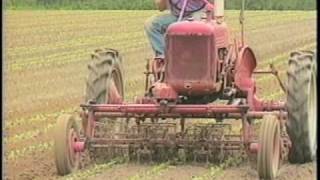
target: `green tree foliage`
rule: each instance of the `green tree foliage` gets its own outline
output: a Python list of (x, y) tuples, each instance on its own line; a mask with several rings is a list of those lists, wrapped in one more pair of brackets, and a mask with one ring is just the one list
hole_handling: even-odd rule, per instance
[[(11, 9), (81, 9), (116, 10), (120, 9), (133, 10), (144, 10), (155, 9), (153, 0), (6, 0), (6, 8)], [(246, 0), (246, 9), (255, 10), (316, 10), (316, 0)], [(241, 0), (225, 0), (226, 9), (239, 9), (241, 6)]]

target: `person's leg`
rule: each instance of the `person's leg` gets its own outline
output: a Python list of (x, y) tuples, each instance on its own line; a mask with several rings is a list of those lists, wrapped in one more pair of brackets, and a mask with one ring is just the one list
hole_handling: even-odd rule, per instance
[(177, 17), (174, 16), (170, 14), (163, 14), (159, 15), (156, 15), (149, 18), (145, 23), (145, 31), (153, 49), (155, 53), (155, 57), (158, 58), (164, 58), (165, 42), (164, 37), (167, 27), (171, 24), (177, 21)]

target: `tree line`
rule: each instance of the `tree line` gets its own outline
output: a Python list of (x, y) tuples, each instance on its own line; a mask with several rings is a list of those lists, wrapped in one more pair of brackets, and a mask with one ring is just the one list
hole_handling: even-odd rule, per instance
[[(154, 0), (6, 0), (5, 3), (6, 9), (61, 9), (98, 10), (148, 10), (155, 9)], [(246, 0), (246, 9), (255, 10), (316, 10), (316, 0)], [(225, 3), (226, 9), (239, 9), (241, 6), (241, 0), (226, 0)]]

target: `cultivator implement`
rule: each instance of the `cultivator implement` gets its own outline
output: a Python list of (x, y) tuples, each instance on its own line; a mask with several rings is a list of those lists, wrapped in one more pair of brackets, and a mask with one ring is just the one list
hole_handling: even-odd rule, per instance
[(195, 124), (188, 127), (182, 132), (177, 132), (177, 123), (144, 123), (140, 125), (134, 125), (125, 133), (110, 133), (104, 136), (106, 137), (94, 138), (92, 139), (89, 146), (96, 152), (98, 151), (102, 152), (99, 156), (99, 161), (103, 157), (105, 157), (103, 161), (117, 157), (125, 157), (129, 160), (140, 162), (145, 161), (153, 162), (164, 161), (177, 158), (180, 161), (192, 161), (197, 162), (201, 161), (210, 162), (221, 162), (230, 155), (238, 154), (241, 149), (242, 144), (240, 140), (240, 134), (232, 134), (231, 129), (231, 124), (224, 124), (220, 123), (214, 124)]
[[(89, 138), (83, 146), (89, 146), (93, 158), (97, 156), (100, 161), (106, 161), (119, 156), (129, 160), (141, 162), (149, 161), (149, 162), (170, 160), (175, 158), (180, 161), (206, 162), (208, 163), (221, 162), (231, 156), (240, 155), (244, 156), (245, 152), (256, 153), (258, 148), (257, 142), (258, 138), (254, 132), (254, 128), (247, 123), (254, 123), (247, 120), (260, 119), (270, 113), (263, 111), (249, 111), (249, 107), (245, 105), (218, 105), (214, 104), (204, 105), (177, 105), (162, 103), (164, 104), (94, 104), (92, 101), (91, 104), (81, 105), (84, 111), (81, 115), (83, 119), (87, 119), (90, 125), (86, 126), (86, 133)], [(241, 132), (232, 131), (232, 124), (219, 122), (213, 123), (186, 123), (186, 118), (204, 118), (227, 119), (242, 118), (246, 125)], [(278, 103), (264, 102), (262, 107), (258, 107), (262, 110), (273, 110), (273, 116), (280, 118), (285, 118), (286, 114), (277, 112), (285, 109), (284, 104)], [(103, 120), (111, 118), (118, 118), (117, 122), (121, 124), (115, 129), (116, 124), (112, 125)], [(281, 150), (287, 153), (290, 141), (287, 142), (283, 141), (284, 146)], [(169, 118), (170, 123), (161, 121)]]
[[(315, 57), (313, 52), (305, 51), (291, 53), (289, 60), (288, 80), (287, 84), (282, 82), (274, 66), (270, 65), (271, 71), (260, 70), (256, 72), (257, 61), (252, 49), (244, 43), (243, 36), (240, 44), (236, 39), (230, 43), (228, 25), (223, 21), (223, 0), (216, 0), (218, 14), (212, 14), (212, 5), (207, 10), (207, 17), (201, 21), (188, 20), (175, 23), (169, 26), (166, 32), (166, 53), (164, 59), (147, 60), (145, 75), (145, 94), (130, 103), (124, 102), (124, 85), (122, 67), (122, 59), (118, 51), (108, 48), (98, 49), (93, 52), (88, 67), (89, 72), (86, 84), (85, 104), (81, 105), (82, 111), (80, 115), (82, 122), (82, 132), (78, 127), (74, 117), (70, 115), (63, 115), (58, 119), (55, 137), (55, 157), (58, 173), (64, 175), (72, 172), (79, 167), (80, 155), (88, 150), (91, 159), (106, 161), (120, 156), (125, 159), (141, 162), (167, 161), (174, 158), (180, 161), (207, 162), (222, 162), (228, 157), (241, 154), (247, 156), (251, 159), (255, 159), (259, 176), (263, 179), (272, 179), (277, 176), (279, 167), (288, 158), (289, 162), (298, 163), (309, 162), (315, 158), (316, 146), (316, 120), (317, 94)], [(287, 101), (265, 101), (257, 97), (255, 81), (253, 74), (275, 75), (282, 90), (287, 97)], [(235, 132), (229, 120), (241, 121), (241, 127), (240, 132)], [(200, 123), (193, 124), (192, 119), (197, 119)]]

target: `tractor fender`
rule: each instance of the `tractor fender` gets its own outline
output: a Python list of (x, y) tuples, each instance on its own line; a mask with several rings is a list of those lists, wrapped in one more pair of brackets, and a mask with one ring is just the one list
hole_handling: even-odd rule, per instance
[(256, 88), (254, 79), (252, 77), (253, 72), (257, 65), (256, 58), (251, 48), (247, 46), (244, 46), (240, 51), (236, 62), (235, 71), (235, 84), (240, 90), (246, 94), (249, 107), (250, 110), (261, 110), (261, 100), (257, 98), (256, 93)]
[(244, 46), (239, 52), (235, 67), (235, 84), (239, 89), (243, 91), (247, 91), (255, 86), (252, 77), (253, 72), (257, 65), (256, 60), (256, 58), (252, 50), (249, 46)]

